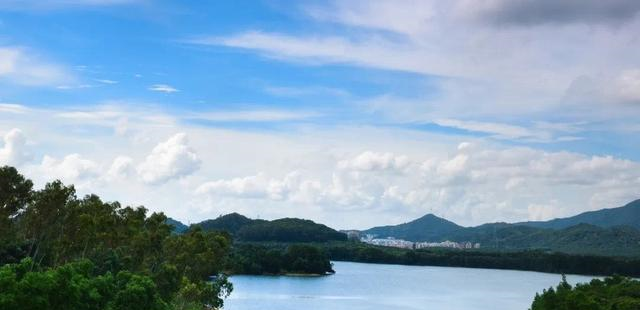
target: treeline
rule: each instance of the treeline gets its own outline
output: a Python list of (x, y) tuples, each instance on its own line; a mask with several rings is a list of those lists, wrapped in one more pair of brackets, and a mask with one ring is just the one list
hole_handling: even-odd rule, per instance
[(212, 220), (207, 220), (191, 226), (199, 226), (208, 231), (224, 231), (230, 233), (236, 239), (240, 241), (251, 242), (315, 242), (344, 241), (348, 240), (346, 234), (337, 231), (324, 225), (313, 222), (314, 221), (295, 218), (284, 218), (270, 221), (250, 219), (237, 213), (231, 213)]
[(370, 263), (377, 263), (434, 266), (503, 269), (523, 270), (556, 273), (595, 275), (610, 275), (617, 274), (635, 277), (640, 277), (640, 259), (633, 258), (610, 257), (587, 255), (576, 255), (560, 253), (550, 253), (536, 250), (507, 252), (436, 249), (423, 249), (415, 250), (373, 246), (356, 242), (349, 243), (332, 243), (323, 245), (331, 260)]
[(196, 227), (182, 234), (172, 234), (172, 227), (166, 223), (167, 218), (161, 213), (148, 214), (145, 208), (122, 207), (118, 202), (108, 203), (93, 194), (79, 199), (73, 186), (67, 186), (58, 181), (47, 183), (43, 189), (34, 190), (32, 182), (20, 175), (15, 168), (0, 166), (0, 265), (5, 265), (0, 268), (0, 309), (214, 309), (223, 306), (223, 300), (233, 289), (222, 272), (233, 242), (227, 233), (206, 232)]
[(277, 244), (273, 245), (255, 244), (245, 244), (241, 243), (234, 246), (229, 259), (227, 267), (229, 271), (235, 274), (262, 274), (271, 275), (294, 274), (305, 274), (322, 275), (333, 273), (332, 265), (329, 260), (327, 253), (317, 246), (302, 244), (293, 244), (289, 245)]
[(640, 281), (635, 280), (619, 276), (612, 276), (603, 280), (595, 279), (586, 284), (577, 284), (574, 288), (569, 284), (564, 277), (562, 281), (555, 289), (551, 288), (544, 290), (542, 294), (536, 294), (530, 310), (624, 310), (635, 310), (640, 309)]

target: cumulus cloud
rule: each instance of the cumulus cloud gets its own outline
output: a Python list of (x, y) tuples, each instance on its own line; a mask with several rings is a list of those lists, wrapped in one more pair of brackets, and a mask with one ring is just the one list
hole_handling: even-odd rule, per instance
[(0, 165), (12, 165), (17, 166), (22, 164), (29, 160), (31, 156), (28, 152), (26, 142), (26, 137), (20, 129), (14, 128), (4, 135), (3, 139), (4, 143), (0, 150)]
[(132, 158), (125, 156), (117, 156), (113, 161), (107, 173), (107, 179), (123, 179), (131, 176), (135, 171)]
[[(403, 174), (389, 174), (387, 169), (394, 167), (394, 158), (407, 157), (399, 162), (420, 162), (419, 158), (367, 152), (344, 160), (337, 161), (329, 178), (310, 177), (300, 172), (288, 174), (281, 178), (271, 177), (264, 173), (251, 176), (207, 182), (198, 187), (196, 192), (219, 202), (228, 199), (249, 199), (322, 206), (325, 211), (333, 210), (350, 211), (359, 210), (405, 212), (420, 215), (431, 212), (465, 223), (477, 223), (499, 220), (520, 221), (524, 219), (538, 220), (573, 214), (597, 208), (613, 206), (624, 197), (632, 197), (640, 184), (640, 163), (607, 156), (589, 156), (566, 152), (547, 152), (523, 147), (511, 148), (495, 148), (466, 142), (461, 144), (449, 155), (427, 158), (417, 169), (405, 169)], [(595, 194), (615, 190), (617, 196), (607, 197)]]
[(82, 157), (80, 154), (74, 153), (75, 154), (70, 154), (61, 159), (57, 159), (47, 155), (44, 156), (40, 166), (41, 171), (46, 175), (48, 179), (58, 179), (69, 183), (90, 181), (99, 177), (101, 173), (100, 167), (96, 162)]
[(400, 171), (406, 168), (410, 163), (408, 157), (403, 155), (397, 156), (391, 153), (378, 153), (370, 151), (366, 151), (353, 158), (341, 161), (338, 163), (338, 167), (342, 169), (349, 169), (361, 171), (378, 171), (387, 170)]
[(288, 199), (291, 193), (299, 190), (299, 175), (295, 172), (291, 172), (281, 180), (271, 178), (267, 178), (265, 174), (261, 173), (254, 176), (250, 176), (228, 180), (219, 180), (204, 183), (197, 188), (196, 193), (239, 198), (255, 198), (277, 200), (281, 200)]
[(43, 60), (36, 56), (30, 51), (26, 49), (18, 47), (14, 47), (0, 46), (0, 81), (3, 81), (14, 84), (30, 86), (55, 86), (66, 83), (73, 82), (76, 78), (62, 66), (49, 62)]
[(137, 167), (138, 174), (145, 183), (154, 184), (164, 183), (170, 180), (187, 176), (195, 172), (200, 168), (201, 162), (194, 150), (188, 144), (188, 136), (184, 133), (180, 133), (173, 136), (166, 141), (155, 146), (144, 162)]

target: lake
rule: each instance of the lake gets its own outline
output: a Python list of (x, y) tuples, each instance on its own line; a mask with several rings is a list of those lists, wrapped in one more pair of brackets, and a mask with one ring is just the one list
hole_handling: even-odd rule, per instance
[[(331, 310), (386, 309), (402, 310), (417, 309), (469, 310), (474, 309), (507, 310), (528, 309), (536, 293), (551, 286), (555, 286), (561, 281), (561, 275), (535, 272), (504, 270), (370, 264), (343, 262), (334, 262), (335, 275), (320, 277), (254, 276), (233, 276), (231, 280), (235, 290), (225, 302), (225, 310), (306, 310), (327, 309)], [(567, 280), (572, 284), (591, 281), (592, 277), (568, 275)]]

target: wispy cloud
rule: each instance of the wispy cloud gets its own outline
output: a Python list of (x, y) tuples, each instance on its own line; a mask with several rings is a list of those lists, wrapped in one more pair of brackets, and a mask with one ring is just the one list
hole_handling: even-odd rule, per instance
[(56, 86), (71, 83), (76, 81), (76, 77), (68, 70), (63, 66), (43, 59), (37, 55), (31, 50), (21, 47), (9, 46), (0, 47), (0, 82), (4, 82), (14, 84), (26, 86)]
[(118, 84), (118, 81), (107, 79), (96, 79), (95, 81), (100, 83), (107, 84)]
[(178, 92), (180, 91), (172, 86), (165, 84), (154, 84), (148, 88), (149, 90), (154, 91), (168, 93), (173, 93)]
[(190, 118), (210, 121), (219, 122), (274, 122), (283, 121), (302, 120), (321, 116), (321, 114), (314, 112), (295, 112), (275, 110), (246, 110), (244, 111), (221, 111), (200, 113), (191, 115)]
[(0, 104), (0, 112), (9, 113), (23, 114), (28, 112), (31, 110), (25, 106), (19, 104), (1, 103)]

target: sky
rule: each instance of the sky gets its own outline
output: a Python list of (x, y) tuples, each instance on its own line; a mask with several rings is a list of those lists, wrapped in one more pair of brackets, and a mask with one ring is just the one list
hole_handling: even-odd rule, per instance
[(75, 186), (79, 196), (94, 193), (105, 199), (160, 212), (189, 224), (235, 211), (253, 218), (302, 217), (341, 229), (357, 229), (406, 222), (430, 212), (465, 226), (500, 221), (543, 220), (622, 205), (640, 197), (640, 2), (635, 0), (590, 0), (320, 1), (18, 0), (1, 0), (0, 5), (0, 165), (15, 166), (39, 188), (56, 178)]

